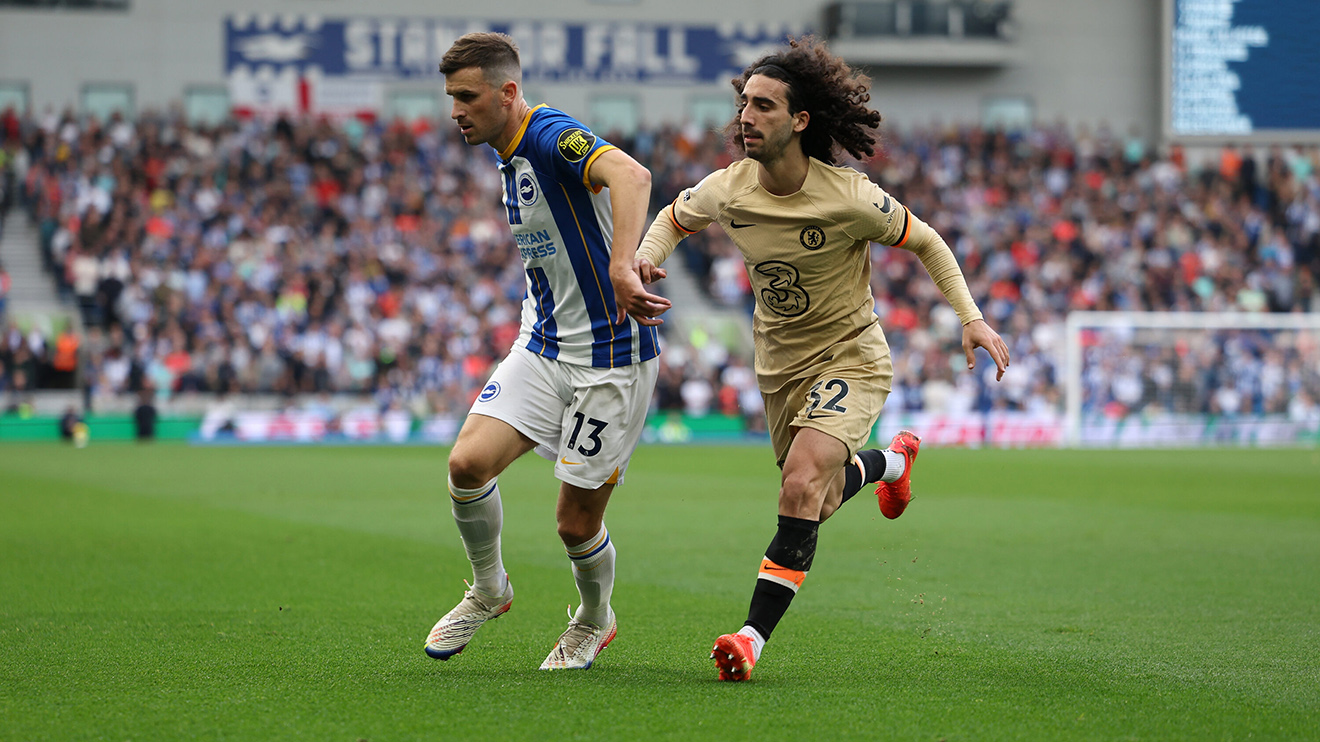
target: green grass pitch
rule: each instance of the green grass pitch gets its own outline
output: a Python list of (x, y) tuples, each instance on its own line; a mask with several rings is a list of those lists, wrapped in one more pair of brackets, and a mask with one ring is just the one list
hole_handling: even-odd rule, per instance
[(549, 463), (527, 456), (503, 476), (505, 558), (518, 594), (512, 612), (484, 627), (463, 655), (443, 664), (424, 657), (422, 643), (433, 622), (460, 597), (469, 570), (447, 508), (444, 449), (351, 447), (202, 448), (94, 444), (82, 451), (55, 445), (0, 445), (0, 740), (782, 739), (982, 740), (1001, 739), (1295, 740), (1320, 738), (1320, 451), (923, 451), (914, 475), (917, 497), (901, 520), (886, 521), (866, 491), (824, 525), (812, 573), (747, 684), (721, 684), (707, 655), (713, 638), (741, 626), (761, 556), (775, 529), (777, 476), (767, 447), (641, 447), (607, 518), (619, 555), (614, 601), (620, 636), (588, 672), (543, 673), (536, 669), (563, 627), (576, 591), (553, 525), (554, 485)]

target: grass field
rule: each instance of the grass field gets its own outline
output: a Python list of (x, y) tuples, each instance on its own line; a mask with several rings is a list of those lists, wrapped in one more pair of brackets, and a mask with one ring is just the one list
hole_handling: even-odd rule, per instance
[(1320, 736), (1320, 451), (1083, 452), (926, 450), (916, 468), (916, 501), (899, 521), (881, 519), (872, 498), (860, 495), (824, 526), (812, 573), (747, 684), (719, 684), (707, 655), (713, 637), (741, 626), (761, 554), (774, 531), (777, 478), (767, 447), (642, 447), (607, 517), (619, 554), (615, 602), (620, 635), (589, 672), (544, 673), (535, 670), (565, 624), (565, 606), (577, 597), (554, 527), (550, 464), (526, 457), (503, 476), (505, 559), (518, 593), (512, 612), (486, 626), (463, 654), (446, 664), (427, 659), (420, 648), (433, 622), (459, 598), (469, 571), (444, 497), (444, 450), (431, 448), (204, 448), (95, 444), (86, 449), (8, 444), (0, 453), (0, 740), (63, 740), (746, 739), (1190, 739), (1315, 739)]

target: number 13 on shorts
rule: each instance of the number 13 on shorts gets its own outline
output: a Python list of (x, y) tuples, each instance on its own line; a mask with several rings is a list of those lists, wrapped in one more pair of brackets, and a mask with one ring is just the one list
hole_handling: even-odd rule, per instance
[[(576, 403), (565, 411), (560, 435), (557, 445), (556, 476), (563, 481), (579, 486), (593, 489), (603, 484), (616, 484), (622, 481), (624, 471), (641, 435), (650, 396), (649, 389), (646, 398), (636, 399), (636, 387), (645, 385), (636, 383), (603, 383), (598, 382), (587, 388), (579, 387)], [(627, 369), (607, 370), (612, 373)]]
[[(580, 411), (575, 411), (573, 415), (575, 423), (566, 445), (567, 452), (575, 452), (584, 457), (593, 457), (599, 454), (602, 448), (602, 442), (600, 435), (610, 424), (595, 418), (588, 418)], [(591, 429), (585, 434), (585, 445), (578, 445), (579, 437), (583, 432), (584, 422)]]
[(595, 489), (604, 484), (621, 484), (629, 460), (640, 439), (658, 372), (657, 359), (615, 368), (599, 368), (554, 361), (515, 346), (496, 370), (472, 408), (472, 412), (505, 421), (537, 444), (536, 453), (554, 462), (557, 479), (585, 489)]

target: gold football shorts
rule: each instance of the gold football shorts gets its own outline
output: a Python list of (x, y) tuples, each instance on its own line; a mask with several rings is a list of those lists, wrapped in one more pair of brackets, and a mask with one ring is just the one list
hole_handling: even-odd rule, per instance
[(858, 364), (850, 352), (841, 352), (838, 357), (826, 361), (810, 369), (810, 375), (791, 381), (777, 392), (763, 393), (768, 425), (777, 462), (782, 469), (794, 436), (799, 428), (817, 429), (839, 440), (847, 447), (849, 459), (866, 444), (890, 391), (893, 374), (892, 357), (887, 355), (875, 360)]

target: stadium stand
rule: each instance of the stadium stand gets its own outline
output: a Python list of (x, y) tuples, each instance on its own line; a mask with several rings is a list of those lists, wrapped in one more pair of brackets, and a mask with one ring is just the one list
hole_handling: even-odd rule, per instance
[[(369, 393), (381, 409), (401, 406), (421, 414), (461, 413), (516, 335), (524, 278), (499, 214), (500, 183), (489, 153), (427, 126), (323, 120), (234, 121), (214, 128), (188, 126), (171, 114), (98, 122), (67, 115), (20, 119), (9, 112), (0, 131), (8, 163), (25, 163), (16, 199), (39, 233), (42, 256), (86, 328), (81, 343), (7, 325), (0, 346), (0, 392), (74, 385), (70, 353), (93, 400), (129, 397), (148, 385), (170, 395)], [(883, 152), (860, 167), (941, 232), (957, 254), (976, 298), (1013, 349), (1014, 371), (999, 385), (962, 368), (957, 321), (912, 254), (876, 246), (872, 255), (877, 309), (898, 361), (890, 410), (952, 412), (1059, 409), (1063, 320), (1070, 309), (1308, 312), (1320, 310), (1320, 149), (1277, 148), (1257, 155), (1229, 147), (1214, 161), (1190, 164), (1178, 146), (1156, 154), (1140, 138), (1058, 127), (1013, 134), (970, 128), (886, 131)], [(1155, 360), (1197, 388), (1177, 402), (1191, 412), (1213, 412), (1224, 404), (1215, 373), (1196, 373), (1192, 366), (1267, 379), (1244, 404), (1256, 412), (1279, 412), (1320, 399), (1320, 362), (1261, 343)], [(716, 344), (669, 336), (656, 401), (658, 409), (760, 415), (759, 399), (745, 362)], [(653, 171), (653, 212), (709, 170), (731, 162), (720, 135), (663, 128), (616, 140)], [(682, 256), (716, 303), (750, 308), (749, 287), (736, 248), (716, 229), (687, 240)], [(1113, 378), (1089, 378), (1102, 405), (1122, 396), (1117, 369)]]

